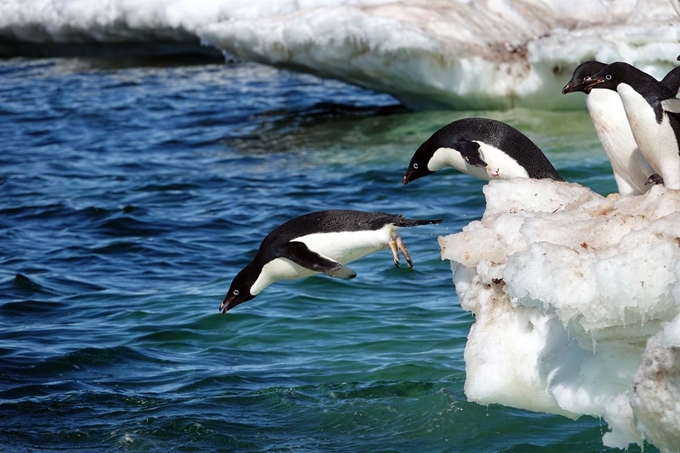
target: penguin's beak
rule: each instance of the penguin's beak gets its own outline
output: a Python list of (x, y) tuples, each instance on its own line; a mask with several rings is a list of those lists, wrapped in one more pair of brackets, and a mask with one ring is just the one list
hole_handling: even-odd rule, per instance
[(562, 90), (562, 94), (564, 95), (569, 93), (573, 91), (577, 84), (571, 81), (565, 85)]
[(410, 184), (408, 183), (412, 181), (413, 170), (410, 168), (409, 169), (406, 173), (403, 178), (403, 184), (405, 185)]
[(236, 303), (232, 305), (233, 301), (234, 303), (235, 296), (231, 294), (227, 294), (219, 308), (223, 315), (224, 314), (230, 309), (236, 306), (238, 304)]
[(585, 89), (589, 90), (601, 83), (605, 82), (606, 79), (603, 77), (596, 78), (590, 77), (586, 77), (583, 82), (584, 88)]
[(563, 87), (562, 92), (563, 95), (573, 92), (583, 92), (586, 94), (590, 94), (590, 87), (586, 86), (582, 79), (572, 79)]

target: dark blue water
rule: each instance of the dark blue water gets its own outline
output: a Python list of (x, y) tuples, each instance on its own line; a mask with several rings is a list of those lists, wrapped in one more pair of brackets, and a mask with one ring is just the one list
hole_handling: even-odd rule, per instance
[[(333, 82), (254, 65), (209, 64), (204, 61), (93, 60), (10, 60), (0, 61), (0, 383), (0, 451), (373, 451), (557, 451), (601, 451), (605, 423), (587, 416), (578, 420), (468, 402), (463, 392), (465, 373), (463, 352), (472, 317), (458, 306), (448, 263), (440, 260), (436, 237), (455, 232), (484, 212), (483, 182), (448, 170), (403, 187), (400, 179), (415, 148), (440, 126), (462, 116), (491, 116), (519, 127), (534, 139), (568, 180), (584, 183), (605, 194), (616, 188), (586, 113), (504, 112), (408, 112), (387, 96)], [(359, 276), (350, 282), (321, 277), (274, 284), (255, 299), (222, 316), (217, 310), (233, 276), (251, 259), (265, 234), (283, 221), (309, 211), (336, 208), (385, 211), (417, 218), (444, 218), (443, 224), (401, 230), (416, 270), (396, 269), (387, 250), (352, 263)]]

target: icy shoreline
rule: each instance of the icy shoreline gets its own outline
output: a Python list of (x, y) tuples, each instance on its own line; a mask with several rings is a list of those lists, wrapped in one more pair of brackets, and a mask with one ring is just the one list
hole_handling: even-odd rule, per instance
[(603, 436), (604, 445), (621, 448), (646, 440), (663, 450), (676, 451), (680, 448), (680, 203), (680, 193), (657, 186), (638, 197), (601, 196), (578, 184), (541, 180), (518, 179), (507, 181), (491, 181), (484, 189), (488, 205), (481, 220), (470, 223), (459, 233), (439, 238), (443, 258), (451, 261), (453, 280), (462, 307), (476, 316), (465, 348), (466, 374), (465, 393), (470, 400), (483, 404), (497, 403), (530, 410), (559, 414), (574, 418), (584, 415), (602, 416), (613, 430)]
[(96, 53), (97, 48), (115, 52), (144, 51), (166, 55), (199, 50), (198, 43), (239, 59), (303, 71), (392, 94), (406, 105), (416, 109), (431, 108), (484, 109), (518, 107), (546, 109), (583, 108), (583, 100), (576, 96), (561, 96), (560, 91), (575, 66), (588, 59), (606, 61), (625, 60), (660, 78), (677, 64), (680, 38), (680, 18), (674, 9), (677, 2), (662, 0), (608, 2), (582, 0), (566, 3), (556, 0), (411, 1), (406, 3), (383, 0), (323, 0), (267, 2), (263, 1), (185, 0), (115, 0), (87, 5), (75, 0), (1, 0), (0, 5), (0, 55), (10, 56), (16, 53), (46, 55), (53, 51)]

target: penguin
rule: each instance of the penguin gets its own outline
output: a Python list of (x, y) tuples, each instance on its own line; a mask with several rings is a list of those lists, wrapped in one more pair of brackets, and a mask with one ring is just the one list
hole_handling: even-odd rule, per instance
[(649, 178), (656, 173), (641, 152), (633, 136), (620, 96), (615, 92), (605, 89), (592, 89), (585, 86), (584, 79), (597, 73), (608, 65), (598, 61), (587, 61), (576, 67), (570, 81), (563, 87), (562, 95), (574, 92), (582, 92), (586, 94), (586, 104), (599, 139), (605, 152), (609, 158), (619, 194), (623, 196), (644, 194), (650, 187)]
[(541, 150), (526, 136), (510, 125), (492, 119), (478, 118), (466, 118), (452, 122), (437, 131), (417, 149), (410, 162), (403, 179), (404, 186), (414, 180), (431, 174), (444, 167), (451, 167), (459, 171), (484, 180), (499, 179), (510, 179), (518, 177), (540, 179), (548, 178), (558, 181), (563, 180)]
[(251, 300), (276, 281), (302, 278), (320, 273), (342, 279), (353, 279), (357, 274), (345, 265), (376, 251), (389, 247), (392, 251), (394, 266), (399, 267), (400, 262), (398, 252), (402, 253), (411, 271), (413, 266), (409, 253), (398, 233), (398, 227), (409, 227), (428, 224), (439, 224), (441, 220), (410, 220), (400, 215), (350, 210), (327, 210), (314, 212), (294, 218), (273, 229), (263, 240), (253, 260), (235, 276), (219, 309), (223, 313), (244, 302)]
[(615, 62), (605, 67), (595, 74), (585, 79), (584, 84), (587, 89), (599, 88), (612, 90), (619, 94), (633, 135), (642, 154), (661, 179), (649, 178), (653, 181), (662, 181), (667, 188), (680, 190), (680, 116), (676, 113), (680, 112), (680, 100), (675, 98), (675, 93), (653, 77), (629, 64), (622, 62)]

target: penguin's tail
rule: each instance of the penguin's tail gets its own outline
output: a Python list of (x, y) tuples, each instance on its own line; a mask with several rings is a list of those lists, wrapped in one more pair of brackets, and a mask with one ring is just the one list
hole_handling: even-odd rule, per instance
[(395, 226), (400, 227), (411, 227), (421, 225), (434, 224), (438, 224), (442, 222), (442, 219), (407, 219), (402, 217), (398, 221), (394, 223)]

